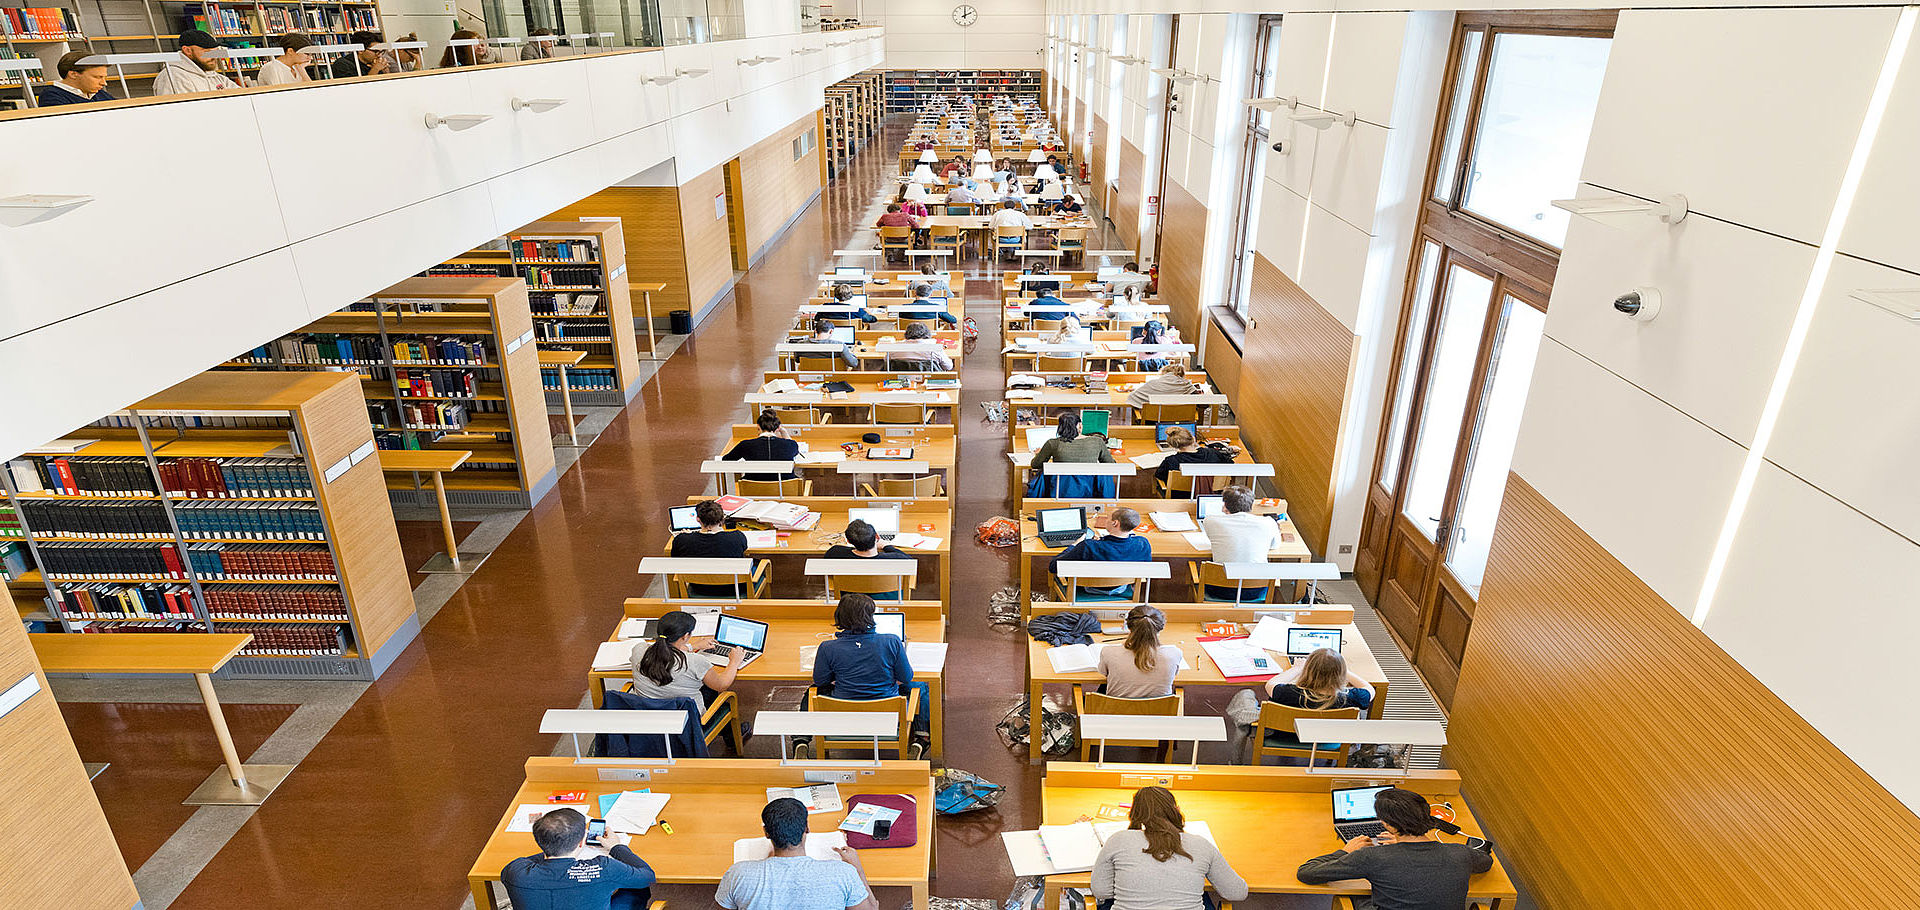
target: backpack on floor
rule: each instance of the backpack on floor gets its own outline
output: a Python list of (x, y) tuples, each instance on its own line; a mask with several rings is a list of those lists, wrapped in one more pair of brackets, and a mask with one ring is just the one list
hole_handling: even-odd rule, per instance
[(936, 785), (934, 803), (936, 812), (941, 815), (954, 815), (994, 807), (1004, 793), (1005, 788), (964, 770), (948, 768), (935, 771)]

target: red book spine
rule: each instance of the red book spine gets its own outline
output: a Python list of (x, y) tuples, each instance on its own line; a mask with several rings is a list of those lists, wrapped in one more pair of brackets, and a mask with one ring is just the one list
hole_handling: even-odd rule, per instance
[(55, 458), (52, 463), (61, 492), (69, 494), (76, 494), (80, 493), (68, 460), (64, 458)]
[(175, 579), (184, 577), (184, 570), (179, 553), (174, 545), (169, 544), (159, 548), (160, 554), (167, 569), (168, 576)]

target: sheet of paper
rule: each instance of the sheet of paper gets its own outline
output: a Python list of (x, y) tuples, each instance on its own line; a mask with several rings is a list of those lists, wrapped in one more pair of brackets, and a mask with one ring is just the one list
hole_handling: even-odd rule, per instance
[(628, 640), (646, 637), (646, 627), (650, 620), (645, 618), (631, 617), (622, 620), (616, 636), (622, 640)]
[(572, 808), (592, 816), (592, 808), (588, 804), (556, 803), (544, 803), (540, 804), (523, 804), (517, 807), (505, 830), (510, 833), (531, 833), (534, 822), (546, 813), (563, 808)]
[(1155, 526), (1162, 531), (1182, 533), (1197, 531), (1199, 527), (1195, 524), (1193, 514), (1183, 511), (1153, 511), (1148, 514)]
[(1202, 649), (1225, 677), (1237, 677), (1276, 674), (1281, 670), (1279, 663), (1271, 658), (1263, 648), (1247, 639), (1229, 639), (1227, 640), (1198, 642)]
[[(821, 860), (838, 860), (835, 848), (846, 846), (845, 834), (837, 830), (832, 832), (807, 834), (805, 843), (806, 855)], [(733, 861), (739, 862), (764, 859), (772, 855), (772, 843), (766, 837), (741, 839), (734, 842)]]
[(937, 550), (942, 544), (943, 538), (935, 537), (924, 535), (915, 535), (918, 540), (908, 545), (911, 549), (922, 550)]
[(1014, 875), (1018, 877), (1043, 876), (1053, 874), (1057, 871), (1049, 860), (1038, 830), (1001, 832), (1001, 836), (1009, 857)]
[(670, 794), (645, 792), (628, 792), (620, 795), (605, 815), (609, 829), (618, 832), (634, 834), (645, 834), (657, 821), (659, 813), (670, 799)]
[(1286, 653), (1288, 623), (1273, 616), (1263, 616), (1251, 632), (1248, 640), (1260, 648), (1282, 654)]
[(895, 535), (891, 543), (898, 548), (915, 548), (921, 546), (921, 542), (928, 539), (917, 533), (903, 531)]
[(746, 537), (749, 548), (760, 549), (778, 547), (778, 531), (769, 529), (767, 530), (747, 530), (743, 532)]
[(813, 465), (836, 464), (846, 460), (847, 456), (846, 451), (836, 448), (817, 451), (806, 452), (801, 457), (796, 459), (797, 463)]
[(1204, 531), (1195, 530), (1182, 533), (1182, 537), (1189, 545), (1202, 552), (1211, 552), (1210, 540)]
[(809, 672), (813, 669), (816, 660), (818, 645), (804, 645), (800, 647), (799, 658), (800, 669)]
[(1082, 822), (1066, 825), (1043, 825), (1039, 827), (1040, 838), (1050, 862), (1057, 872), (1091, 871), (1102, 845), (1091, 823)]
[(1012, 464), (1023, 467), (1030, 466), (1032, 459), (1032, 452), (1017, 452), (1009, 452), (1008, 456)]
[(650, 788), (642, 788), (634, 791), (618, 791), (600, 795), (597, 799), (597, 808), (596, 817), (604, 818), (621, 796), (628, 792), (634, 792), (639, 793), (650, 792)]
[(594, 670), (617, 670), (630, 667), (635, 646), (634, 641), (612, 641), (599, 644), (592, 666)]
[(908, 642), (905, 646), (910, 667), (916, 672), (943, 672), (948, 646), (946, 642)]
[(853, 808), (838, 827), (839, 830), (870, 836), (874, 833), (875, 823), (883, 821), (892, 823), (902, 815), (901, 810), (872, 803), (863, 803)]
[(1151, 470), (1159, 467), (1166, 458), (1168, 453), (1164, 451), (1154, 451), (1132, 456), (1129, 460), (1138, 467)]
[(809, 814), (816, 814), (841, 811), (844, 806), (837, 784), (828, 783), (805, 787), (790, 788), (778, 787), (766, 788), (766, 794), (768, 802), (781, 798), (790, 798), (797, 799), (808, 807)]
[(696, 623), (691, 635), (698, 637), (709, 637), (717, 634), (720, 611), (691, 611)]

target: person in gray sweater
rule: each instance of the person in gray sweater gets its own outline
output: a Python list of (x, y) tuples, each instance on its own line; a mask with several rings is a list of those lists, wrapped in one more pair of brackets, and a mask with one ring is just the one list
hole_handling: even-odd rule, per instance
[(1423, 796), (1408, 790), (1396, 788), (1381, 791), (1375, 798), (1375, 812), (1387, 833), (1378, 836), (1353, 838), (1340, 850), (1307, 861), (1297, 869), (1298, 880), (1311, 885), (1353, 879), (1367, 879), (1372, 887), (1372, 897), (1356, 900), (1358, 910), (1461, 910), (1466, 904), (1471, 876), (1490, 870), (1494, 861), (1491, 853), (1462, 844), (1440, 842), (1429, 805)]
[(1172, 792), (1159, 786), (1141, 787), (1132, 797), (1128, 830), (1116, 832), (1107, 839), (1091, 871), (1091, 888), (1100, 910), (1212, 910), (1214, 902), (1205, 892), (1209, 883), (1222, 900), (1236, 901), (1248, 898), (1248, 884), (1237, 874), (1208, 839), (1184, 831), (1185, 821)]

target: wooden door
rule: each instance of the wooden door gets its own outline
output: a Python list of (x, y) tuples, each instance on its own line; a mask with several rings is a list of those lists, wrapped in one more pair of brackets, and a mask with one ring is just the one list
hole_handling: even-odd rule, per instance
[(740, 159), (736, 158), (727, 162), (724, 166), (725, 201), (729, 223), (730, 248), (734, 272), (744, 272), (749, 268), (751, 252), (747, 246), (745, 210), (743, 204), (744, 194)]

